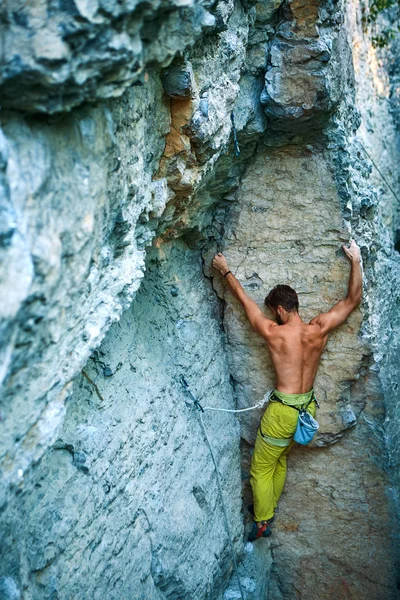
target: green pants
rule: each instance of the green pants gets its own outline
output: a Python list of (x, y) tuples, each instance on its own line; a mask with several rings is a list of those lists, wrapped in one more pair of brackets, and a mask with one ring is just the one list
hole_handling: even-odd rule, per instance
[[(292, 407), (282, 403), (271, 401), (268, 406), (261, 420), (260, 428), (257, 434), (250, 472), (250, 482), (253, 490), (254, 510), (254, 521), (268, 520), (272, 518), (283, 489), (286, 477), (286, 463), (288, 454), (295, 443), (291, 438), (296, 430), (299, 412)], [(285, 402), (290, 402), (299, 406), (307, 402), (311, 398), (312, 390), (306, 394), (283, 394), (274, 390)], [(311, 415), (315, 417), (316, 407), (315, 400), (308, 405), (307, 410)], [(269, 443), (262, 438), (261, 433), (273, 439), (275, 443)], [(275, 445), (276, 444), (289, 442), (288, 446)]]

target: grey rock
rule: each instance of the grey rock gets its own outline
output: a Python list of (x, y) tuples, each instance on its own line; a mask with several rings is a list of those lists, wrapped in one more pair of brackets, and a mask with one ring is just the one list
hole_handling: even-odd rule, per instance
[(191, 66), (189, 63), (184, 63), (178, 62), (173, 64), (162, 72), (162, 79), (164, 90), (167, 96), (174, 98), (190, 97), (193, 93), (193, 74)]
[[(265, 75), (265, 85), (260, 98), (272, 127), (280, 129), (305, 131), (311, 127), (320, 127), (338, 103), (343, 92), (343, 83), (334, 71), (344, 58), (342, 51), (339, 24), (331, 18), (328, 26), (316, 26), (316, 19), (319, 8), (317, 4), (310, 3), (308, 18), (304, 18), (302, 7), (295, 1), (285, 4), (285, 19), (278, 24), (276, 33), (269, 46), (269, 60)], [(334, 7), (330, 7), (334, 15)]]
[[(98, 351), (105, 361), (113, 361), (114, 378), (103, 378), (97, 357), (92, 357), (85, 367), (93, 384), (81, 375), (76, 378), (60, 438), (26, 481), (24, 494), (9, 505), (8, 514), (21, 530), (19, 536), (28, 541), (27, 554), (22, 553), (32, 572), (31, 592), (35, 597), (50, 596), (53, 582), (57, 582), (57, 595), (66, 595), (79, 584), (81, 599), (103, 594), (111, 598), (206, 597), (210, 590), (219, 589), (229, 579), (231, 564), (223, 513), (212, 460), (193, 401), (185, 402), (187, 395), (179, 380), (180, 373), (184, 374), (194, 395), (204, 403), (231, 408), (232, 396), (217, 319), (216, 299), (209, 299), (209, 283), (201, 279), (201, 259), (181, 242), (168, 243), (149, 260), (146, 282), (131, 307), (112, 328)], [(240, 551), (242, 537), (239, 454), (240, 429), (234, 416), (226, 413), (207, 413), (204, 420), (220, 470), (224, 497), (236, 552)], [(2, 539), (1, 564), (6, 567), (21, 554), (10, 533)], [(93, 577), (93, 573), (117, 569), (123, 565), (123, 577), (114, 572), (110, 585), (104, 578)], [(173, 276), (181, 279), (180, 294), (170, 302), (170, 281)], [(177, 314), (185, 314), (182, 328), (173, 323)], [(123, 361), (121, 368), (115, 371), (116, 357)], [(188, 565), (198, 565), (191, 567), (191, 577), (186, 576)], [(100, 388), (102, 401), (97, 394), (94, 385)]]
[[(250, 503), (248, 477), (254, 435), (262, 410), (245, 413), (238, 422), (229, 412), (203, 414), (216, 457), (245, 600), (341, 597), (397, 598), (395, 571), (398, 529), (394, 501), (400, 487), (399, 342), (399, 212), (396, 198), (399, 178), (397, 41), (387, 50), (373, 51), (354, 4), (284, 2), (126, 2), (77, 0), (70, 2), (3, 3), (1, 24), (3, 55), (0, 82), (3, 109), (0, 144), (0, 332), (1, 588), (7, 597), (53, 598), (227, 599), (239, 596), (215, 473), (194, 400), (181, 386), (182, 374), (202, 406), (246, 407), (260, 400), (273, 382), (271, 362), (263, 343), (248, 327), (242, 310), (210, 266), (214, 252), (224, 250), (241, 284), (261, 307), (268, 288), (284, 279), (298, 288), (304, 318), (327, 309), (345, 293), (349, 267), (339, 245), (353, 235), (362, 248), (365, 287), (362, 306), (330, 338), (317, 378), (321, 431), (312, 448), (294, 449), (273, 535), (250, 546), (242, 543), (252, 516), (241, 512), (241, 473), (245, 504)], [(235, 154), (231, 115), (234, 119), (241, 155)]]
[[(216, 17), (208, 10), (209, 3), (194, 2), (190, 0), (186, 2), (164, 2), (161, 11), (159, 3), (155, 1), (142, 5), (133, 0), (123, 3), (79, 0), (75, 2), (62, 2), (55, 6), (37, 1), (27, 4), (19, 3), (17, 7), (10, 1), (2, 4), (1, 13), (3, 48), (0, 83), (3, 106), (34, 112), (54, 113), (67, 110), (84, 102), (120, 96), (131, 84), (142, 83), (142, 74), (147, 65), (166, 67), (176, 55), (192, 45), (201, 37), (211, 31), (219, 29)], [(211, 7), (217, 14), (224, 14), (224, 10), (214, 3)]]
[(3, 600), (20, 600), (21, 596), (20, 592), (14, 580), (10, 577), (0, 577), (0, 598)]

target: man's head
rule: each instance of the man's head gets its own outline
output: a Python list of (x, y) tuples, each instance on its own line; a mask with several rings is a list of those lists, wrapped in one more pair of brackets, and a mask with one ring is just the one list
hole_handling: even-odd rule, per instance
[(288, 313), (298, 313), (299, 304), (298, 301), (298, 295), (294, 289), (287, 285), (276, 285), (269, 293), (265, 299), (266, 306), (270, 308), (276, 317), (278, 324), (282, 324), (287, 322)]

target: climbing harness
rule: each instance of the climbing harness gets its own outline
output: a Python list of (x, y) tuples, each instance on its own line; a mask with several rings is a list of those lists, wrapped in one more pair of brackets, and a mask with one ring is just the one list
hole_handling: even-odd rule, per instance
[(234, 145), (235, 155), (238, 156), (240, 155), (240, 150), (237, 138), (237, 133), (234, 121), (234, 114), (232, 110), (231, 114), (231, 118), (233, 131), (234, 143)]
[(263, 434), (260, 426), (259, 430), (261, 436), (263, 440), (272, 445), (281, 447), (285, 447), (289, 446), (292, 438), (276, 438)]
[[(298, 410), (304, 410), (308, 407), (311, 402), (315, 401), (317, 407), (320, 408), (320, 406), (316, 398), (314, 390), (312, 392), (311, 398), (306, 402), (299, 404), (299, 407), (292, 403), (287, 402), (284, 398), (281, 397), (275, 393), (275, 390), (272, 390), (269, 399), (275, 402), (279, 402), (287, 406), (289, 406)], [(286, 394), (281, 393), (283, 397)], [(298, 395), (303, 395), (302, 393)]]
[(194, 396), (191, 391), (188, 384), (183, 376), (181, 376), (181, 383), (192, 399), (199, 413), (200, 419), (205, 438), (207, 442), (216, 473), (217, 483), (223, 511), (226, 529), (228, 536), (234, 567), (238, 582), (240, 593), (242, 600), (245, 600), (243, 591), (239, 575), (238, 568), (231, 535), (227, 513), (224, 501), (221, 482), (218, 467), (209, 437), (204, 423), (202, 414), (205, 410)]
[(318, 409), (320, 406), (315, 396), (314, 389), (313, 391), (310, 400), (299, 407), (293, 404), (289, 404), (273, 392), (270, 396), (270, 400), (273, 402), (280, 402), (285, 405), (295, 409), (299, 412), (297, 426), (293, 438), (271, 438), (263, 434), (260, 427), (260, 433), (262, 438), (269, 443), (278, 446), (289, 446), (291, 439), (302, 445), (308, 444), (313, 438), (319, 427), (318, 423), (306, 409), (314, 400)]

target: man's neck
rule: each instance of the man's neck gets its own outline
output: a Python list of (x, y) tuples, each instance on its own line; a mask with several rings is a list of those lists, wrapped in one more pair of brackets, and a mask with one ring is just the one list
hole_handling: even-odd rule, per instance
[(288, 319), (285, 324), (285, 325), (294, 326), (299, 326), (304, 324), (304, 323), (298, 313), (291, 313), (288, 318)]

